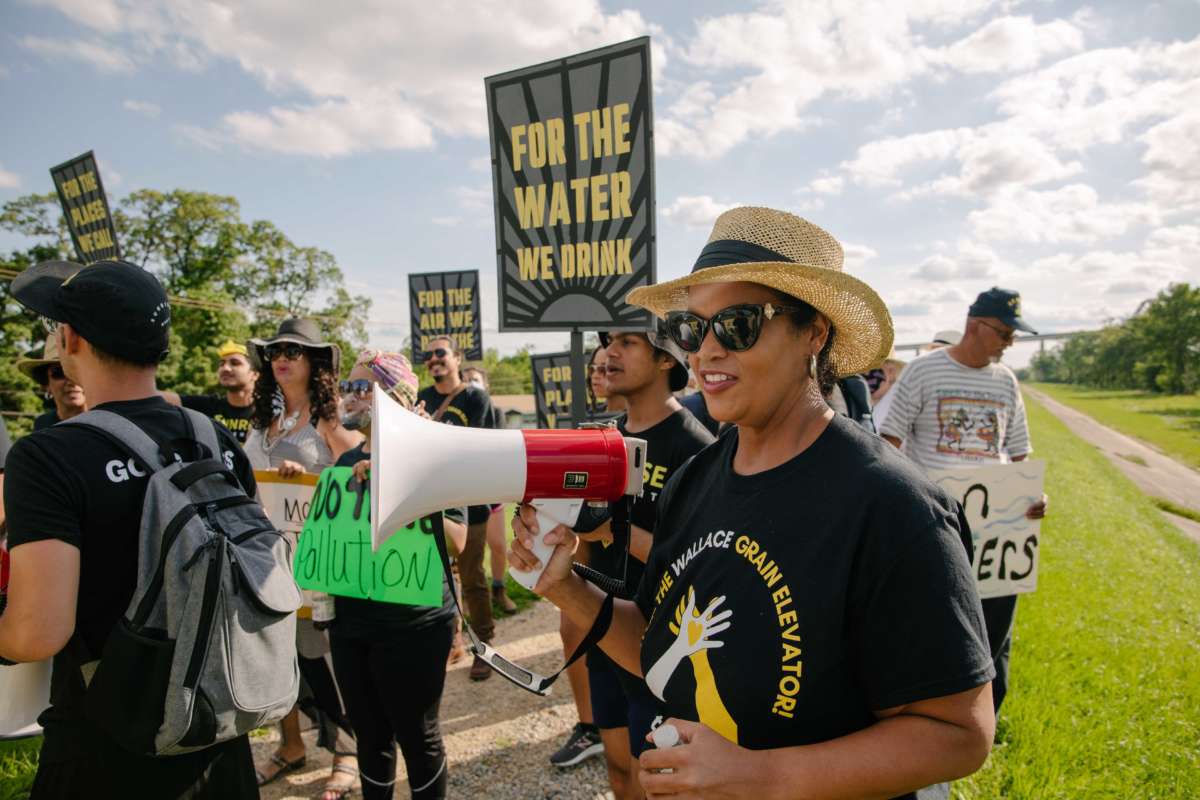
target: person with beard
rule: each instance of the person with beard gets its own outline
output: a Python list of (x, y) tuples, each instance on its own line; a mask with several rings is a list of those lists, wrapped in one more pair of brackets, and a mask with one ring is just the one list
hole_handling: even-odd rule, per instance
[(247, 347), (229, 339), (216, 350), (219, 360), (217, 378), (226, 395), (180, 395), (174, 392), (164, 391), (163, 396), (169, 402), (199, 411), (225, 426), (241, 444), (245, 445), (251, 426), (251, 419), (254, 409), (252, 392), (259, 374), (250, 363)]
[[(660, 323), (651, 331), (601, 333), (601, 341), (606, 350), (605, 388), (608, 396), (621, 399), (626, 410), (616, 421), (620, 434), (646, 440), (643, 493), (635, 500), (630, 519), (632, 525), (628, 556), (612, 545), (611, 524), (577, 526), (577, 531), (590, 529), (579, 537), (589, 543), (589, 566), (609, 576), (625, 580), (628, 588), (622, 599), (631, 599), (640, 581), (653, 539), (658, 499), (668, 479), (690, 458), (716, 440), (672, 394), (688, 385), (686, 355), (668, 338)], [(598, 648), (588, 653), (587, 664), (593, 716), (600, 731), (612, 791), (617, 800), (638, 800), (644, 796), (633, 767), (646, 745), (646, 738), (659, 705), (640, 678), (619, 667)]]
[[(317, 474), (335, 463), (337, 458), (361, 442), (361, 435), (347, 430), (339, 423), (337, 390), (340, 350), (336, 344), (322, 340), (318, 324), (310, 319), (289, 319), (282, 322), (274, 337), (250, 340), (257, 362), (264, 367), (253, 389), (253, 426), (244, 448), (255, 470), (277, 469), (282, 478), (304, 473)], [(333, 771), (324, 787), (323, 800), (336, 800), (351, 792), (358, 773), (351, 726), (346, 717), (329, 660), (328, 635), (315, 627), (312, 618), (297, 618), (297, 650), (303, 679), (299, 707), (319, 724), (318, 745), (334, 753)], [(296, 710), (281, 721), (282, 741), (268, 764), (259, 769), (260, 786), (304, 765), (307, 757)]]
[(45, 398), (53, 403), (55, 409), (47, 411), (34, 419), (33, 431), (38, 431), (49, 427), (61, 421), (80, 415), (87, 410), (87, 400), (83, 388), (66, 375), (59, 359), (59, 348), (56, 336), (52, 334), (47, 337), (42, 353), (31, 352), (17, 362), (18, 369), (42, 388)]
[[(450, 576), (444, 575), (441, 603), (436, 606), (413, 606), (336, 596), (336, 614), (329, 631), (335, 672), (355, 734), (364, 800), (390, 800), (394, 795), (396, 743), (401, 747), (412, 797), (416, 800), (440, 800), (447, 796), (448, 766), (439, 723), (439, 710), (446, 674), (447, 658), (456, 629), (456, 616), (448, 582)], [(374, 391), (384, 391), (410, 412), (416, 400), (418, 382), (405, 355), (393, 352), (364, 350), (346, 380), (340, 383), (343, 427), (364, 434), (363, 443), (341, 455), (336, 465), (353, 467), (356, 478), (369, 482), (372, 398)], [(443, 511), (444, 530), (450, 552), (461, 551), (466, 541), (465, 508)], [(388, 447), (405, 449), (405, 441), (388, 442)]]
[[(463, 381), (461, 373), (462, 354), (452, 337), (440, 336), (430, 340), (426, 366), (435, 383), (419, 392), (417, 410), (435, 421), (464, 427), (493, 428), (495, 421), (490, 399), (486, 390)], [(492, 507), (484, 505), (469, 507), (467, 541), (457, 560), (463, 599), (467, 607), (471, 625), (482, 642), (490, 642), (495, 634), (490, 586), (484, 565), (488, 523)], [(468, 674), (472, 681), (487, 680), (491, 675), (491, 668), (476, 655)], [(462, 464), (464, 470), (470, 469), (470, 462)]]
[[(565, 526), (540, 531), (531, 505), (516, 518), (509, 562), (517, 569), (542, 569), (534, 590), (585, 625), (607, 608), (612, 620), (599, 645), (613, 661), (643, 680), (661, 704), (676, 745), (645, 750), (639, 759), (639, 781), (649, 797), (912, 798), (919, 788), (972, 773), (985, 763), (995, 731), (983, 614), (963, 542), (970, 535), (960, 505), (892, 447), (827, 406), (824, 395), (839, 377), (863, 372), (884, 359), (894, 339), (891, 318), (876, 291), (843, 270), (843, 247), (825, 230), (785, 211), (740, 207), (722, 213), (688, 276), (631, 291), (627, 300), (664, 319), (668, 335), (688, 356), (713, 416), (732, 428), (676, 471), (660, 494), (649, 560), (633, 601), (610, 598), (572, 571), (577, 535)], [(536, 536), (554, 549), (543, 564), (530, 549)]]

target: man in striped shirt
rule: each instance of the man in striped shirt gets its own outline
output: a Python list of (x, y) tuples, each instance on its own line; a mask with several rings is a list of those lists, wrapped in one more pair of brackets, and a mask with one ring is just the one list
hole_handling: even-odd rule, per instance
[[(1022, 461), (1032, 452), (1023, 400), (1015, 374), (998, 360), (1014, 339), (1016, 330), (1037, 333), (1020, 318), (1020, 300), (1018, 292), (994, 287), (980, 294), (969, 310), (966, 327), (960, 343), (922, 355), (908, 364), (890, 393), (895, 395), (880, 434), (926, 470), (951, 469)], [(991, 689), (997, 714), (1006, 693), (1016, 595), (982, 600), (996, 676)], [(1045, 496), (1025, 513), (1029, 518), (1042, 518), (1046, 512)]]

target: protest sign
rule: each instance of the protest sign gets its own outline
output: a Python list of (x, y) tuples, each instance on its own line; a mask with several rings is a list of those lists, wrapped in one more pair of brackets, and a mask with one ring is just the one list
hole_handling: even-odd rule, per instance
[(1023, 461), (1014, 463), (956, 470), (930, 471), (930, 478), (963, 504), (972, 532), (974, 547), (973, 569), (981, 598), (999, 597), (1036, 591), (1040, 548), (1040, 520), (1030, 520), (1025, 517), (1026, 510), (1042, 497), (1045, 463), (1040, 461)]
[(372, 551), (369, 487), (356, 479), (350, 467), (330, 467), (322, 473), (314, 491), (311, 507), (294, 557), (293, 570), (297, 584), (302, 588), (334, 595), (408, 605), (441, 606), (443, 594), (443, 569), (437, 550), (435, 537), (443, 535), (441, 513), (424, 518), (392, 535), (376, 551)]
[(50, 170), (77, 255), (82, 264), (88, 264), (102, 260), (120, 258), (115, 227), (93, 153), (89, 152), (54, 167)]
[(651, 75), (649, 38), (642, 38), (485, 79), (492, 154), (501, 331), (650, 327), (650, 314), (623, 301), (629, 290), (655, 282), (655, 245)]
[(268, 517), (278, 530), (296, 534), (300, 534), (308, 515), (311, 499), (318, 480), (318, 475), (306, 473), (290, 478), (282, 478), (276, 470), (255, 470), (254, 474), (259, 492), (259, 499)]
[[(572, 427), (571, 403), (572, 399), (572, 365), (569, 351), (531, 356), (537, 424), (539, 428), (547, 429)], [(586, 406), (588, 420), (593, 421), (610, 417), (597, 410), (589, 393)]]
[(409, 275), (412, 354), (413, 364), (420, 364), (426, 361), (430, 350), (429, 343), (435, 336), (451, 336), (467, 360), (481, 360), (483, 356), (478, 270), (445, 272)]

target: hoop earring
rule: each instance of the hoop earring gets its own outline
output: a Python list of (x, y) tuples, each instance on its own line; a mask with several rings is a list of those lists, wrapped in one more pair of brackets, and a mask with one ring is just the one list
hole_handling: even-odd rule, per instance
[(810, 376), (815, 382), (818, 378), (817, 373), (817, 358), (815, 354), (811, 354), (808, 363)]

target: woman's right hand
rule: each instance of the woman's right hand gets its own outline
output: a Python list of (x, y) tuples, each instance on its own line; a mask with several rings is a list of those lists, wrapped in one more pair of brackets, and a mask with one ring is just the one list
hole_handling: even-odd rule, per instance
[(296, 462), (288, 460), (283, 460), (278, 467), (278, 472), (281, 478), (291, 478), (305, 473), (304, 466)]
[(370, 467), (370, 459), (362, 459), (354, 464), (352, 468), (354, 477), (361, 482), (366, 482), (368, 479)]
[[(534, 588), (537, 594), (548, 597), (554, 587), (568, 578), (571, 574), (574, 557), (579, 541), (575, 533), (565, 525), (559, 525), (544, 535), (544, 543), (555, 547)], [(543, 535), (539, 529), (536, 510), (531, 504), (520, 505), (512, 522), (514, 536), (508, 552), (508, 560), (511, 567), (520, 571), (537, 570), (543, 564), (533, 552), (535, 538)]]

